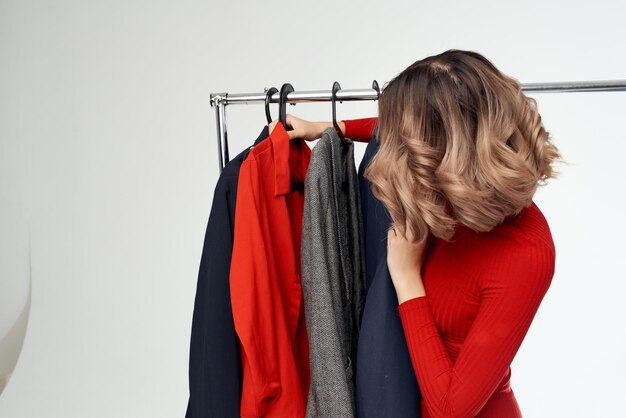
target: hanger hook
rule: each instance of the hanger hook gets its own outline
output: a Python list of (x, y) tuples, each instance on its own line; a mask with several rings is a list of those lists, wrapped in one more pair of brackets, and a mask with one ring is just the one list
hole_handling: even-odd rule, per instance
[(375, 80), (374, 79), (372, 83), (372, 87), (377, 93), (377, 100), (380, 96), (380, 90), (378, 82)]
[(336, 80), (333, 84), (332, 89), (331, 99), (332, 105), (332, 119), (333, 125), (339, 137), (344, 141), (345, 138), (337, 122), (336, 115), (336, 107), (337, 95), (337, 91), (342, 90), (340, 85)]
[(273, 121), (272, 120), (270, 112), (270, 107), (271, 97), (276, 93), (279, 91), (276, 87), (272, 87), (266, 91), (265, 104), (265, 112), (268, 124), (269, 124)]
[(290, 83), (284, 83), (281, 87), (279, 94), (279, 120), (287, 131), (286, 116), (286, 111), (287, 97), (288, 93), (295, 91), (293, 87)]

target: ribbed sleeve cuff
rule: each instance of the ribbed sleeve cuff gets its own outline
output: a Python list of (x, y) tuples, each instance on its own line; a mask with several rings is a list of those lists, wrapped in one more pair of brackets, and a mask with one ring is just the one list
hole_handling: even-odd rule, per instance
[(371, 118), (366, 118), (354, 119), (342, 120), (345, 125), (345, 136), (350, 139), (359, 142), (369, 142), (372, 136), (375, 127), (377, 122), (376, 116)]
[(428, 296), (421, 296), (407, 300), (402, 303), (396, 308), (398, 311), (404, 328), (415, 332), (419, 331), (424, 325), (430, 324), (434, 324), (434, 321), (429, 303), (427, 297)]

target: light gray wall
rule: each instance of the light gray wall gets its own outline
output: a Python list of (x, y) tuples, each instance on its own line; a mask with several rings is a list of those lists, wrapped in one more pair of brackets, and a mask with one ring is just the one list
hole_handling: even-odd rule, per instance
[[(357, 1), (184, 2), (145, 1), (0, 1), (0, 193), (2, 205), (23, 208), (20, 214), (3, 210), (3, 226), (17, 219), (29, 220), (32, 263), (32, 307), (23, 349), (9, 383), (0, 398), (0, 417), (21, 418), (44, 417), (182, 417), (186, 406), (189, 339), (197, 272), (212, 194), (218, 176), (215, 119), (207, 99), (211, 92), (255, 92), (290, 81), (297, 90), (329, 89), (336, 79), (345, 88), (369, 87), (373, 78), (382, 84), (417, 59), (452, 48), (471, 49), (486, 55), (502, 70), (525, 82), (626, 78), (624, 3), (619, 1), (435, 2)], [(623, 127), (626, 93), (580, 93), (536, 96), (545, 124), (571, 165), (561, 167), (562, 177), (537, 193), (536, 201), (551, 225), (557, 248), (557, 268), (553, 284), (513, 365), (512, 385), (526, 417), (623, 417), (626, 336), (623, 257), (626, 134)], [(0, 280), (15, 280), (15, 294), (1, 293), (0, 304), (14, 303), (2, 312), (0, 339), (16, 322), (27, 299), (27, 278), (24, 260), (25, 228), (1, 231), (20, 245), (15, 268), (0, 263)], [(232, 156), (250, 144), (265, 123), (262, 105), (229, 107), (228, 112)], [(313, 120), (329, 120), (331, 111), (329, 103), (289, 106), (289, 113)], [(375, 116), (375, 102), (339, 104), (339, 118)], [(365, 145), (357, 144), (357, 159), (361, 158)]]

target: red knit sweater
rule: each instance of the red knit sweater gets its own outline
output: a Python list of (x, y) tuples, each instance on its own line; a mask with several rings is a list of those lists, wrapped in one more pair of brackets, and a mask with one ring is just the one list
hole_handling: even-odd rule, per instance
[[(415, 372), (422, 395), (421, 409), (423, 418), (438, 417), (488, 417), (498, 418), (521, 417), (521, 413), (510, 385), (510, 365), (553, 278), (555, 262), (555, 249), (549, 227), (540, 209), (533, 202), (517, 215), (509, 217), (488, 232), (478, 233), (459, 223), (455, 229), (455, 235), (449, 242), (432, 237), (422, 266), (422, 274), (426, 295), (408, 300), (397, 306)], [(356, 141), (368, 142), (377, 118), (344, 120), (346, 127), (345, 136)]]

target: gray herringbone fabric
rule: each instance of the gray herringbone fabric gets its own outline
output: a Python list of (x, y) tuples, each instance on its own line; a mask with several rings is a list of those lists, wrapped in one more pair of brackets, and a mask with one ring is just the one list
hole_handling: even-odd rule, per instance
[(339, 418), (355, 416), (354, 392), (354, 379), (357, 339), (364, 304), (365, 282), (364, 243), (358, 180), (354, 159), (354, 144), (349, 138), (342, 142), (334, 128), (327, 128), (313, 149), (305, 179), (304, 207), (302, 227), (301, 266), (301, 278), (305, 307), (306, 326), (310, 349), (311, 382), (307, 403), (306, 417), (328, 417)]

